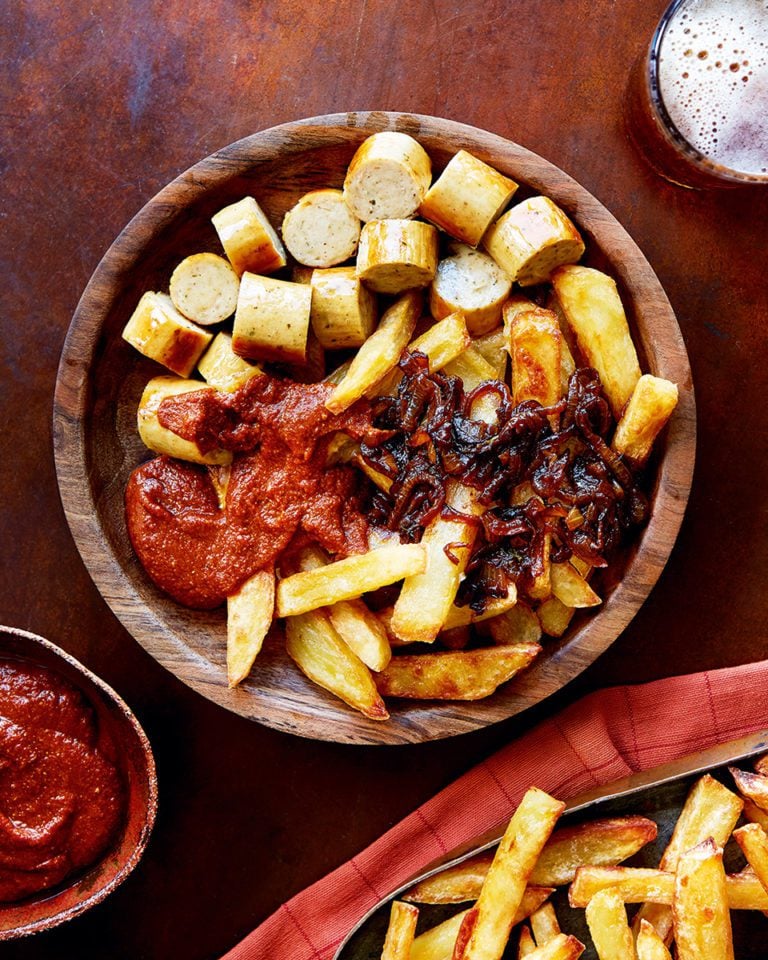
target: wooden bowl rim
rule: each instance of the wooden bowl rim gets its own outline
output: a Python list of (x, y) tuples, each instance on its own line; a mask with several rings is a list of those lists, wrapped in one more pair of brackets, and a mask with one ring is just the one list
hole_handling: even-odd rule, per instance
[[(589, 191), (549, 161), (505, 138), (465, 124), (417, 114), (376, 111), (329, 114), (281, 124), (250, 135), (201, 160), (159, 191), (131, 220), (108, 249), (86, 287), (75, 312), (62, 351), (54, 399), (54, 449), (58, 483), (65, 514), (81, 557), (101, 594), (123, 625), (159, 662), (194, 689), (225, 708), (277, 729), (314, 739), (371, 744), (412, 743), (458, 735), (506, 719), (545, 699), (576, 677), (617, 639), (654, 587), (669, 556), (682, 523), (693, 477), (696, 436), (695, 404), (689, 360), (677, 321), (657, 276), (629, 234)], [(667, 375), (680, 385), (680, 402), (668, 429), (665, 452), (658, 470), (652, 516), (623, 577), (597, 615), (586, 621), (552, 652), (537, 659), (526, 672), (485, 700), (469, 702), (395, 701), (386, 724), (368, 720), (339, 702), (334, 714), (325, 698), (320, 704), (256, 692), (246, 697), (213, 680), (199, 678), (200, 657), (142, 601), (102, 531), (89, 474), (85, 432), (90, 379), (102, 324), (111, 303), (103, 290), (114, 290), (155, 235), (176, 217), (179, 210), (281, 151), (291, 153), (346, 142), (341, 132), (357, 131), (361, 139), (379, 130), (401, 130), (417, 138), (448, 137), (451, 149), (472, 149), (501, 159), (525, 185), (544, 192), (574, 216), (578, 227), (605, 251), (613, 273), (626, 286), (637, 321), (644, 308), (631, 291), (639, 285), (654, 293), (656, 313), (648, 328), (639, 329), (646, 351), (659, 340)], [(158, 632), (175, 648), (172, 658), (157, 650)], [(88, 356), (74, 343), (86, 335)], [(129, 618), (122, 609), (128, 604), (133, 609)]]
[[(146, 783), (147, 795), (142, 826), (138, 840), (118, 870), (107, 882), (73, 905), (15, 928), (0, 931), (0, 941), (15, 939), (46, 931), (80, 915), (102, 901), (127, 879), (142, 858), (151, 835), (156, 818), (158, 799), (158, 787), (156, 766), (150, 742), (137, 717), (120, 695), (105, 681), (70, 654), (42, 636), (20, 628), (0, 625), (0, 636), (8, 634), (30, 642), (29, 661), (35, 662), (35, 648), (47, 651), (53, 658), (67, 664), (73, 672), (97, 689), (115, 707), (121, 723), (127, 724), (137, 741), (140, 753), (146, 765)], [(38, 903), (55, 905), (56, 895), (43, 892)], [(65, 892), (80, 882), (81, 877), (75, 877), (72, 883), (65, 886), (60, 892)], [(17, 908), (17, 903), (0, 904), (0, 911), (4, 907)], [(85, 686), (82, 691), (86, 699), (91, 700)], [(86, 873), (100, 865), (95, 863)], [(109, 850), (104, 856), (109, 858)]]

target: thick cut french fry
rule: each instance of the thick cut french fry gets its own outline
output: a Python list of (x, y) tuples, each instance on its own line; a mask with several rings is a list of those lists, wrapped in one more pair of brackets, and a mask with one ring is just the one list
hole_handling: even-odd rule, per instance
[[(409, 344), (407, 349), (409, 353), (418, 352), (423, 353), (428, 359), (429, 369), (431, 373), (441, 370), (464, 351), (471, 343), (471, 338), (468, 332), (464, 318), (461, 314), (455, 313), (434, 324)], [(379, 396), (394, 393), (401, 378), (400, 371), (394, 370), (369, 392), (368, 396)]]
[(755, 804), (762, 810), (768, 812), (768, 776), (760, 773), (754, 773), (750, 771), (743, 771), (734, 767), (728, 767), (740, 793)]
[(525, 794), (511, 820), (499, 845), (477, 902), (464, 919), (461, 929), (467, 931), (466, 946), (459, 952), (458, 940), (453, 960), (500, 960), (509, 938), (511, 928), (533, 867), (566, 805), (533, 786)]
[[(696, 783), (689, 794), (677, 822), (670, 842), (662, 856), (659, 866), (661, 870), (675, 872), (681, 854), (710, 837), (720, 846), (724, 846), (735, 827), (743, 806), (741, 799), (709, 775), (704, 775)], [(636, 933), (641, 919), (647, 919), (665, 941), (672, 930), (672, 914), (668, 907), (656, 904), (650, 904), (642, 907), (635, 916), (633, 924)]]
[(530, 929), (526, 924), (521, 927), (518, 944), (518, 960), (521, 960), (533, 953), (536, 949), (536, 944)]
[(404, 698), (430, 699), (475, 700), (488, 696), (529, 664), (542, 649), (536, 644), (518, 644), (514, 645), (394, 657), (386, 668), (376, 676), (376, 684), (382, 695)]
[(637, 960), (672, 960), (671, 955), (664, 942), (658, 935), (652, 925), (645, 920), (641, 920), (635, 945), (637, 956)]
[(638, 381), (617, 426), (612, 443), (612, 448), (636, 466), (641, 466), (648, 458), (654, 441), (668, 421), (678, 402), (678, 387), (670, 381), (645, 374)]
[(485, 609), (479, 613), (474, 612), (469, 605), (459, 607), (455, 605), (451, 607), (443, 629), (447, 630), (480, 622), (502, 614), (514, 607), (517, 602), (517, 591), (514, 583), (510, 583), (507, 589), (507, 596), (500, 598), (493, 598), (487, 603)]
[(764, 889), (768, 892), (768, 836), (761, 826), (755, 823), (750, 823), (734, 831), (733, 836), (741, 848), (748, 862)]
[(286, 622), (286, 651), (305, 675), (314, 682), (373, 720), (386, 720), (389, 716), (368, 669), (337, 634), (324, 611), (313, 610), (288, 618)]
[(722, 861), (722, 849), (710, 838), (680, 856), (677, 867), (673, 909), (675, 942), (678, 960), (733, 960), (734, 956), (731, 924), (726, 892), (726, 881)]
[(627, 922), (626, 909), (622, 900), (615, 890), (608, 888), (597, 892), (586, 906), (586, 919), (599, 960), (635, 960), (635, 952), (632, 934)]
[(443, 368), (443, 372), (450, 376), (457, 377), (462, 381), (465, 392), (468, 393), (484, 382), (491, 381), (497, 379), (496, 369), (490, 364), (474, 346), (470, 345), (462, 353)]
[(573, 936), (561, 933), (544, 945), (537, 948), (527, 954), (529, 960), (576, 960), (583, 952), (585, 948), (583, 943)]
[(530, 923), (534, 938), (537, 946), (542, 946), (554, 939), (561, 931), (553, 905), (549, 901), (530, 914)]
[(543, 601), (535, 610), (543, 632), (548, 636), (559, 637), (565, 633), (575, 612), (574, 608), (565, 605), (555, 595)]
[(551, 565), (551, 582), (553, 595), (569, 608), (585, 608), (598, 605), (602, 602), (600, 597), (594, 592), (586, 581), (568, 561)]
[(531, 643), (538, 644), (541, 638), (541, 626), (536, 615), (529, 607), (522, 603), (518, 603), (506, 612), (488, 621), (488, 627), (495, 643), (503, 645), (523, 643)]
[[(644, 846), (656, 838), (657, 828), (653, 821), (638, 815), (593, 821), (556, 829), (545, 846), (531, 874), (531, 889), (550, 890), (554, 887), (565, 885), (573, 881), (577, 868), (585, 865), (614, 866), (629, 858)], [(404, 898), (423, 903), (457, 903), (477, 898), (493, 857), (493, 851), (488, 851), (440, 872), (411, 888)]]
[(768, 754), (765, 754), (756, 760), (753, 765), (755, 772), (768, 776)]
[(578, 867), (587, 864), (614, 866), (629, 858), (644, 846), (656, 838), (657, 828), (653, 821), (641, 816), (628, 816), (593, 821), (557, 829), (545, 847), (532, 873), (532, 882), (545, 886), (560, 886), (572, 882)]
[(762, 828), (768, 832), (768, 812), (765, 811), (750, 799), (746, 798), (744, 802), (743, 815), (748, 821), (759, 824)]
[(260, 651), (265, 637), (271, 625), (274, 609), (275, 587), (275, 576), (273, 570), (264, 570), (257, 573), (244, 583), (236, 593), (227, 599), (227, 665), (228, 683), (231, 689), (240, 683), (249, 673), (256, 657)]
[(569, 265), (558, 268), (552, 275), (552, 284), (564, 318), (587, 365), (595, 368), (600, 376), (604, 391), (615, 417), (620, 418), (625, 406), (630, 398), (641, 375), (637, 354), (632, 340), (623, 306), (613, 279), (593, 268)]
[(535, 307), (518, 312), (508, 323), (505, 315), (505, 327), (509, 335), (508, 348), (512, 363), (513, 398), (516, 405), (528, 400), (535, 400), (543, 406), (549, 406), (557, 402), (561, 395), (561, 353), (562, 335), (554, 314), (542, 308)]
[[(569, 892), (569, 901), (573, 907), (584, 907), (597, 891), (609, 887), (616, 888), (626, 904), (649, 901), (645, 906), (667, 907), (672, 904), (674, 896), (675, 873), (647, 868), (607, 867), (584, 866), (579, 868)], [(768, 911), (768, 895), (755, 875), (751, 873), (728, 874), (726, 881), (728, 907), (733, 910), (753, 910)], [(654, 927), (665, 940), (669, 931), (662, 925), (662, 929)], [(644, 917), (636, 922), (638, 928)]]
[(505, 380), (508, 353), (506, 349), (507, 338), (503, 327), (499, 326), (494, 330), (472, 341), (473, 346), (495, 370), (496, 379)]
[(380, 382), (397, 364), (401, 355), (409, 343), (422, 308), (422, 296), (420, 291), (407, 291), (384, 314), (377, 328), (359, 349), (343, 378), (326, 402), (327, 408), (333, 412), (340, 412), (348, 408), (368, 390)]
[(373, 483), (383, 491), (388, 492), (391, 488), (393, 481), (387, 476), (368, 464), (358, 453), (353, 455), (351, 460), (368, 478)]
[(411, 950), (410, 960), (451, 960), (458, 933), (468, 910), (464, 910), (447, 920), (417, 936), (414, 941)]
[(390, 919), (380, 960), (410, 960), (412, 947), (414, 940), (419, 911), (415, 906), (399, 901), (394, 901), (391, 908)]
[[(451, 609), (477, 533), (477, 523), (472, 519), (480, 510), (476, 498), (470, 489), (459, 484), (452, 484), (448, 489), (446, 499), (449, 506), (456, 513), (446, 516), (440, 514), (431, 521), (424, 532), (421, 543), (426, 551), (427, 563), (425, 571), (406, 578), (394, 608), (390, 626), (393, 632), (404, 642), (433, 642), (444, 625)], [(462, 519), (458, 514), (467, 515), (469, 519)]]
[(333, 626), (341, 637), (366, 666), (375, 671), (382, 671), (391, 660), (391, 650), (385, 629), (374, 613), (360, 600), (348, 600), (339, 602), (328, 608), (329, 617)]
[(297, 573), (280, 581), (277, 592), (277, 617), (293, 616), (344, 600), (357, 598), (364, 593), (396, 582), (426, 569), (426, 552), (420, 544), (396, 544), (343, 559), (314, 570)]

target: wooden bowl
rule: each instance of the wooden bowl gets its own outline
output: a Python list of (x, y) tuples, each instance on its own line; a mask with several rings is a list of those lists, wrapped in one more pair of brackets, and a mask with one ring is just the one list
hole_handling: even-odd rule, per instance
[(0, 904), (0, 942), (47, 930), (77, 916), (100, 902), (122, 883), (138, 863), (146, 846), (154, 823), (157, 803), (157, 780), (153, 755), (147, 737), (130, 709), (114, 690), (67, 653), (40, 636), (16, 628), (0, 627), (0, 657), (25, 660), (49, 669), (71, 682), (94, 708), (101, 742), (107, 743), (126, 788), (125, 812), (121, 828), (104, 857), (84, 873), (76, 874), (61, 886), (16, 903)]
[[(695, 408), (688, 359), (675, 316), (656, 276), (634, 242), (607, 210), (578, 183), (541, 157), (500, 137), (463, 124), (417, 115), (376, 112), (335, 114), (282, 125), (240, 140), (192, 167), (164, 189), (130, 222), (103, 258), (80, 300), (63, 350), (55, 396), (54, 435), (58, 478), (65, 511), (79, 550), (98, 588), (119, 619), (156, 659), (189, 685), (228, 709), (277, 728), (311, 738), (374, 744), (414, 742), (457, 735), (509, 717), (551, 695), (593, 662), (626, 627), (659, 577), (678, 533), (691, 484), (695, 444)], [(210, 218), (218, 209), (249, 194), (255, 195), (275, 225), (305, 191), (324, 186), (339, 187), (354, 151), (364, 138), (381, 129), (410, 133), (427, 149), (438, 172), (459, 148), (465, 148), (522, 184), (516, 199), (541, 191), (562, 206), (578, 225), (588, 246), (584, 262), (609, 272), (618, 282), (644, 369), (677, 382), (681, 400), (656, 459), (650, 522), (600, 585), (604, 602), (599, 613), (578, 618), (564, 638), (549, 641), (532, 668), (485, 700), (474, 702), (390, 701), (391, 720), (384, 724), (369, 721), (302, 677), (278, 644), (266, 644), (249, 678), (238, 690), (227, 689), (225, 666), (225, 617), (223, 611), (202, 612), (185, 609), (158, 591), (144, 573), (131, 549), (124, 520), (123, 493), (129, 472), (148, 455), (136, 431), (136, 411), (142, 388), (160, 370), (121, 340), (120, 333), (141, 294), (148, 289), (166, 289), (174, 266), (187, 254), (220, 248)]]

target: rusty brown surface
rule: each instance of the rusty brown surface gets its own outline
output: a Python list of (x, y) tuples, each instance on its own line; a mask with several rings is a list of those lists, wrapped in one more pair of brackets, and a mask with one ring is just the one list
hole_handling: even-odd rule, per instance
[[(0, 52), (3, 281), (0, 287), (0, 393), (2, 404), (0, 622), (39, 632), (69, 650), (116, 687), (143, 720), (158, 755), (161, 813), (143, 865), (110, 900), (63, 928), (3, 949), (9, 958), (213, 958), (223, 952), (286, 898), (348, 857), (446, 783), (547, 713), (593, 688), (762, 659), (767, 655), (768, 598), (766, 296), (768, 190), (695, 194), (667, 185), (647, 169), (627, 141), (620, 116), (627, 73), (664, 4), (663, 0), (552, 0), (338, 3), (148, 0), (113, 2), (10, 0), (0, 12)], [(293, 739), (228, 714), (184, 687), (154, 662), (117, 623), (92, 585), (72, 542), (58, 499), (51, 449), (50, 412), (59, 353), (77, 298), (104, 250), (135, 211), (174, 175), (219, 146), (278, 122), (340, 109), (410, 110), (456, 119), (502, 134), (544, 155), (580, 180), (628, 229), (655, 268), (675, 308), (690, 352), (699, 412), (699, 458), (688, 514), (670, 563), (650, 600), (624, 635), (583, 677), (533, 713), (459, 740), (402, 748), (353, 748)]]

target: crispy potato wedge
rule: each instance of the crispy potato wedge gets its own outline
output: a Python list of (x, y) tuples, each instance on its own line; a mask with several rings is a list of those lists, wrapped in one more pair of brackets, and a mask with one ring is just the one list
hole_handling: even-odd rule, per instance
[[(707, 774), (699, 779), (690, 792), (676, 825), (670, 842), (662, 856), (659, 866), (661, 870), (675, 872), (681, 854), (711, 836), (718, 846), (724, 846), (735, 827), (744, 803), (738, 796)], [(642, 919), (648, 920), (665, 941), (672, 930), (672, 915), (667, 906), (650, 904), (642, 907), (635, 916), (633, 926), (636, 934)]]
[(768, 775), (741, 770), (734, 767), (728, 767), (740, 793), (755, 804), (762, 810), (768, 812)]
[[(423, 880), (411, 887), (402, 897), (409, 902), (435, 904), (461, 903), (477, 899), (493, 859), (494, 851), (489, 850)], [(540, 902), (529, 911), (530, 912), (546, 900), (554, 890), (554, 886), (546, 886), (528, 885), (524, 899), (540, 895)]]
[(508, 681), (529, 664), (542, 649), (536, 644), (513, 645), (393, 657), (387, 668), (376, 676), (377, 687), (383, 696), (424, 699), (478, 700), (490, 695), (501, 684)]
[(464, 910), (447, 920), (417, 936), (414, 940), (411, 950), (410, 960), (451, 960), (458, 933), (468, 910)]
[[(447, 491), (446, 502), (456, 513), (446, 516), (440, 514), (433, 519), (424, 532), (420, 545), (426, 550), (427, 563), (424, 571), (406, 578), (393, 610), (390, 626), (395, 635), (405, 642), (433, 642), (444, 625), (451, 609), (477, 533), (478, 525), (470, 519), (480, 510), (472, 490), (459, 484), (452, 484)], [(466, 515), (469, 519), (461, 519), (458, 514)]]
[(574, 960), (582, 954), (585, 948), (583, 944), (574, 936), (561, 933), (544, 945), (538, 947), (526, 955), (532, 960)]
[(326, 407), (333, 412), (340, 412), (348, 408), (368, 390), (380, 382), (397, 364), (403, 352), (410, 341), (422, 308), (422, 296), (420, 291), (413, 290), (405, 293), (385, 312), (376, 330), (370, 335), (357, 352), (344, 376), (326, 402)]
[(518, 311), (513, 318), (508, 321), (509, 308), (505, 305), (505, 327), (509, 336), (508, 348), (512, 363), (513, 398), (516, 405), (527, 400), (535, 400), (545, 407), (556, 403), (561, 396), (561, 363), (562, 335), (554, 314), (542, 308), (535, 307)]
[[(467, 329), (465, 320), (461, 314), (455, 313), (434, 324), (408, 345), (408, 353), (419, 352), (424, 354), (428, 357), (430, 373), (440, 370), (463, 352), (471, 343), (471, 338)], [(394, 370), (367, 393), (372, 397), (394, 393), (401, 378), (399, 370)]]
[(381, 956), (381, 960), (410, 960), (412, 944), (414, 940), (419, 911), (415, 906), (395, 900), (392, 904), (389, 923)]
[(350, 648), (371, 670), (380, 671), (386, 667), (391, 659), (391, 650), (386, 631), (378, 618), (361, 600), (340, 601), (327, 609), (333, 627)]
[(567, 606), (554, 595), (545, 600), (537, 607), (536, 611), (543, 633), (549, 636), (556, 637), (562, 636), (568, 628), (575, 612), (574, 608)]
[(275, 575), (273, 570), (264, 570), (256, 573), (240, 587), (239, 591), (227, 599), (227, 671), (229, 688), (233, 688), (241, 682), (249, 673), (272, 623), (275, 594)]
[(673, 908), (675, 944), (678, 960), (733, 960), (734, 956), (731, 925), (726, 893), (726, 883), (722, 860), (722, 849), (710, 838), (680, 856), (677, 868)]
[(503, 645), (518, 644), (538, 644), (541, 638), (541, 628), (538, 618), (531, 608), (522, 603), (517, 603), (516, 605), (504, 613), (488, 621), (488, 627), (495, 643)]
[(768, 754), (765, 754), (756, 760), (753, 765), (755, 772), (768, 776)]
[(452, 605), (442, 629), (447, 630), (490, 619), (511, 609), (517, 602), (517, 591), (514, 584), (510, 583), (506, 597), (491, 599), (482, 612), (477, 613), (468, 605), (460, 607)]
[(537, 946), (542, 946), (554, 939), (561, 931), (553, 905), (549, 901), (530, 914), (530, 919), (531, 929)]
[(569, 562), (551, 564), (551, 583), (553, 595), (565, 605), (572, 608), (586, 608), (602, 604), (601, 598), (594, 592), (586, 581)]
[(505, 380), (508, 354), (506, 348), (507, 338), (503, 326), (499, 326), (494, 330), (472, 341), (472, 345), (495, 370), (496, 379)]
[(636, 466), (641, 466), (649, 457), (654, 441), (666, 424), (678, 403), (678, 390), (677, 385), (667, 380), (645, 374), (640, 377), (628, 402), (623, 415), (617, 426), (612, 443), (612, 448)]
[[(508, 941), (513, 922), (535, 863), (566, 805), (532, 786), (525, 794), (512, 818), (498, 847), (476, 905), (465, 916), (454, 953), (454, 960), (500, 960)], [(466, 935), (466, 943), (462, 950), (459, 941), (463, 931)]]
[(743, 816), (750, 822), (759, 824), (764, 830), (768, 831), (768, 813), (747, 797), (744, 801)]
[(470, 345), (462, 353), (443, 368), (443, 372), (450, 376), (457, 377), (462, 380), (465, 392), (469, 393), (482, 383), (497, 379), (496, 368), (488, 362), (474, 346)]
[(645, 920), (641, 920), (635, 946), (637, 956), (637, 960), (672, 960), (671, 955), (664, 942), (658, 935), (652, 925)]
[(286, 651), (305, 675), (314, 682), (373, 720), (387, 720), (389, 715), (383, 702), (377, 691), (369, 670), (334, 630), (326, 613), (320, 610), (312, 610), (300, 615), (289, 617), (286, 622)]
[(598, 957), (602, 960), (635, 960), (635, 953), (633, 937), (628, 924), (624, 902), (615, 890), (608, 888), (597, 892), (586, 906), (586, 919)]
[(425, 549), (419, 544), (395, 544), (343, 559), (314, 570), (299, 572), (280, 581), (277, 591), (277, 617), (293, 616), (344, 600), (357, 598), (366, 592), (374, 590), (425, 570), (427, 561)]
[(768, 836), (761, 826), (755, 823), (750, 823), (734, 831), (733, 836), (741, 848), (748, 862), (764, 889), (768, 892)]
[(561, 313), (586, 364), (595, 368), (599, 373), (605, 393), (615, 417), (619, 419), (641, 375), (637, 354), (630, 333), (624, 309), (613, 279), (597, 270), (582, 266), (566, 265), (554, 270), (551, 280)]

